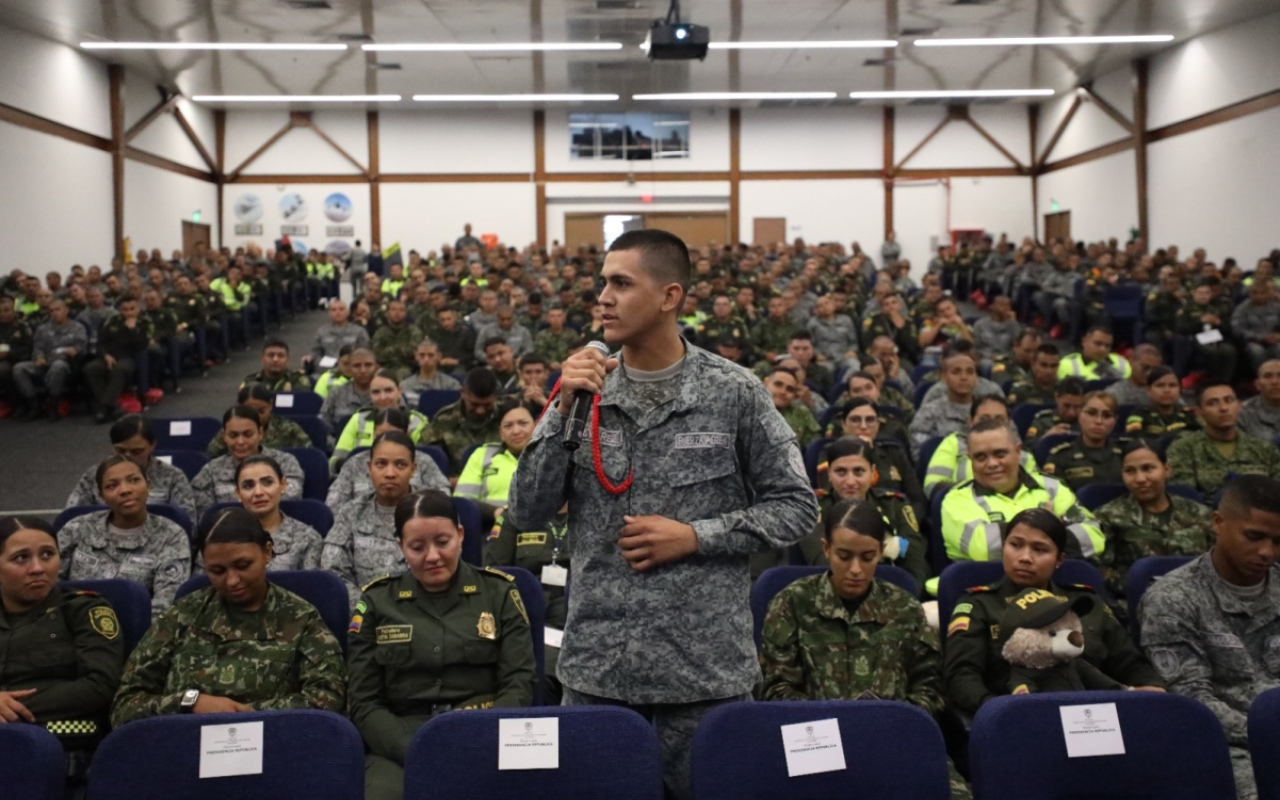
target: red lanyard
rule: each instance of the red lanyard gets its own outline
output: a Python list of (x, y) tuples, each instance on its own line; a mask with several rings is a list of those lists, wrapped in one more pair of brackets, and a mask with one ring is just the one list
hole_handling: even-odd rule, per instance
[[(600, 484), (606, 491), (615, 496), (619, 496), (627, 491), (631, 487), (633, 480), (633, 471), (629, 469), (625, 480), (616, 485), (611, 482), (603, 467), (600, 437), (600, 394), (593, 397), (591, 425), (592, 450), (593, 464), (597, 479)], [(543, 414), (549, 409), (560, 391), (560, 380), (557, 381), (543, 410)]]

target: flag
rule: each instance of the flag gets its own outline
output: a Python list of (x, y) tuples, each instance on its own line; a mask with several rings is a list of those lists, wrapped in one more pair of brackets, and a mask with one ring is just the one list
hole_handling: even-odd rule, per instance
[(390, 266), (397, 265), (404, 266), (403, 255), (401, 248), (400, 243), (397, 241), (384, 250), (383, 253), (385, 274), (389, 274)]

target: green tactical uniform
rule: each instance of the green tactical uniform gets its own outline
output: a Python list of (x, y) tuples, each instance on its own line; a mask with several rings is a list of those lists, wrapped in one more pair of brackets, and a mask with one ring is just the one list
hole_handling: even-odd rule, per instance
[(1174, 414), (1165, 417), (1154, 407), (1138, 408), (1127, 418), (1125, 428), (1127, 434), (1156, 437), (1172, 434), (1180, 435), (1199, 430), (1201, 426), (1199, 418), (1191, 409), (1179, 406), (1175, 407)]
[[(1035, 443), (1051, 429), (1055, 426), (1066, 423), (1055, 408), (1042, 410), (1034, 416), (1028, 427), (1023, 446), (1025, 448), (1034, 448)], [(1069, 423), (1069, 432), (1079, 433), (1078, 422)]]
[[(894, 585), (876, 579), (860, 601), (845, 601), (833, 591), (830, 572), (801, 578), (784, 589), (773, 599), (764, 623), (760, 658), (763, 674), (760, 696), (765, 700), (854, 700), (868, 698), (909, 702), (934, 716), (944, 709), (937, 636), (928, 626), (919, 602)], [(952, 800), (973, 796), (948, 759)]]
[(799, 446), (802, 450), (821, 435), (821, 430), (813, 414), (808, 407), (798, 403), (793, 403), (784, 410), (780, 410), (781, 415), (794, 432)]
[(1049, 455), (1042, 467), (1042, 472), (1058, 477), (1064, 481), (1072, 491), (1078, 493), (1081, 487), (1094, 483), (1109, 482), (1117, 483), (1122, 481), (1122, 446), (1110, 442), (1099, 448), (1087, 448), (1082, 439), (1078, 438), (1073, 441), (1061, 443), (1050, 449)]
[(1145, 303), (1144, 327), (1151, 334), (1147, 337), (1149, 341), (1164, 341), (1162, 334), (1171, 333), (1176, 329), (1178, 313), (1182, 306), (1184, 301), (1172, 292), (1156, 291), (1148, 294)]
[(484, 419), (477, 419), (467, 414), (462, 400), (460, 400), (441, 409), (421, 437), (420, 443), (442, 447), (450, 458), (450, 475), (456, 477), (465, 465), (464, 454), (470, 446), (500, 440), (500, 416), (496, 405)]
[(713, 317), (707, 319), (697, 327), (696, 344), (701, 347), (714, 353), (720, 340), (726, 337), (733, 338), (742, 352), (747, 353), (751, 352), (752, 342), (747, 326), (739, 319), (731, 317), (727, 320), (720, 320)]
[[(272, 414), (263, 435), (261, 447), (275, 449), (312, 447), (313, 443), (311, 438), (298, 423), (289, 418)], [(219, 430), (207, 448), (207, 455), (211, 459), (228, 454), (222, 430)]]
[(179, 321), (177, 313), (172, 309), (166, 307), (154, 310), (141, 312), (141, 318), (147, 322), (151, 327), (153, 335), (153, 339), (157, 344), (166, 345), (177, 337)]
[(430, 302), (420, 304), (416, 303), (409, 304), (406, 308), (408, 320), (416, 327), (424, 333), (429, 335), (430, 331), (434, 329), (438, 321), (438, 314)]
[(379, 326), (372, 338), (371, 346), (379, 365), (393, 371), (399, 381), (416, 369), (415, 354), (417, 346), (424, 338), (419, 328), (406, 322), (394, 327), (388, 322)]
[(300, 370), (288, 370), (281, 375), (273, 378), (268, 376), (262, 371), (247, 375), (240, 384), (240, 388), (252, 383), (261, 383), (274, 392), (310, 391), (312, 387), (311, 380)]
[(65, 592), (55, 586), (45, 599), (26, 612), (16, 614), (0, 613), (0, 687), (7, 691), (37, 689), (36, 693), (19, 701), (34, 715), (36, 724), (56, 734), (68, 750), (91, 748), (107, 731), (108, 715), (125, 659), (119, 622), (108, 600), (90, 591)]
[(568, 358), (570, 345), (578, 338), (578, 334), (566, 327), (557, 333), (549, 328), (535, 334), (533, 341), (534, 352), (547, 361), (549, 365), (558, 365), (562, 363)]
[(1143, 509), (1132, 496), (1127, 494), (1105, 504), (1095, 512), (1107, 540), (1107, 546), (1098, 559), (1109, 590), (1116, 597), (1125, 597), (1125, 577), (1135, 561), (1146, 556), (1197, 555), (1209, 551), (1215, 539), (1212, 523), (1212, 511), (1206, 506), (1178, 495), (1168, 495), (1170, 507), (1157, 515)]
[(1016, 381), (1009, 390), (1007, 397), (1010, 407), (1021, 405), (1052, 405), (1056, 402), (1054, 396), (1055, 388), (1054, 384), (1044, 388), (1039, 386), (1031, 379)]
[(900, 327), (894, 326), (887, 314), (878, 313), (862, 321), (861, 339), (863, 350), (869, 349), (875, 338), (882, 335), (892, 339), (904, 357), (912, 357), (919, 353), (919, 326), (908, 315), (903, 314), (904, 324)]
[(174, 311), (181, 323), (187, 324), (189, 330), (195, 331), (211, 327), (208, 320), (209, 313), (206, 302), (200, 294), (194, 291), (191, 295), (184, 296), (173, 294), (165, 298), (163, 304), (165, 308)]
[(313, 605), (272, 583), (261, 608), (251, 613), (225, 604), (212, 588), (196, 591), (180, 600), (156, 619), (129, 659), (112, 710), (112, 724), (118, 726), (137, 719), (179, 712), (183, 692), (193, 689), (212, 695), (226, 697), (259, 710), (314, 709), (341, 712), (344, 703), (345, 685), (341, 648)]
[(1016, 384), (1023, 382), (1033, 382), (1033, 375), (1029, 368), (1014, 362), (1011, 357), (996, 359), (992, 367), (991, 379), (1001, 384), (1007, 381), (1012, 381)]
[(395, 800), (403, 796), (403, 760), (413, 735), (430, 717), (454, 709), (530, 706), (536, 666), (527, 614), (511, 576), (491, 568), (479, 569), (460, 561), (449, 589), (439, 593), (427, 593), (411, 572), (370, 583), (356, 606), (349, 630), (349, 715), (361, 733), (367, 746), (365, 786), (366, 800)]
[(780, 323), (769, 318), (765, 318), (752, 330), (751, 340), (755, 350), (762, 354), (769, 353), (776, 355), (787, 352), (790, 336), (800, 328), (785, 317)]
[[(1239, 431), (1234, 443), (1223, 443), (1212, 441), (1204, 431), (1197, 431), (1183, 436), (1168, 447), (1167, 458), (1172, 471), (1169, 482), (1194, 487), (1206, 497), (1211, 497), (1231, 478), (1239, 475), (1259, 474), (1280, 480), (1280, 451), (1272, 444)], [(1229, 456), (1224, 455), (1218, 445), (1232, 444)]]
[[(953, 610), (948, 627), (944, 651), (944, 672), (947, 700), (961, 711), (972, 714), (985, 702), (995, 696), (1007, 694), (1011, 668), (999, 653), (999, 620), (1014, 597), (1027, 588), (1017, 586), (1003, 577), (998, 583), (968, 589)], [(1060, 585), (1051, 581), (1048, 590), (1069, 600), (1086, 593), (1095, 599), (1094, 609), (1082, 618), (1085, 652), (1081, 657), (1108, 676), (1128, 686), (1164, 686), (1164, 682), (1142, 654), (1108, 606), (1097, 598), (1091, 586), (1070, 584)]]

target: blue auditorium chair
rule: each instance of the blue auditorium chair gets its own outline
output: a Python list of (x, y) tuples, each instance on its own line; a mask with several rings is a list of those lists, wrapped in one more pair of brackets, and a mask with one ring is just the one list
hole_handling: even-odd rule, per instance
[(533, 641), (538, 683), (535, 686), (534, 705), (541, 705), (544, 696), (543, 685), (545, 678), (545, 642), (546, 604), (540, 579), (527, 570), (514, 566), (501, 566), (496, 568), (513, 576), (528, 617)]
[[(189, 537), (193, 535), (195, 525), (185, 510), (173, 505), (161, 503), (147, 503), (148, 513), (165, 518), (175, 523), (186, 532)], [(64, 509), (55, 518), (52, 525), (55, 532), (60, 531), (71, 520), (84, 515), (109, 510), (107, 505), (94, 505), (92, 506), (76, 506)]]
[(1128, 605), (1130, 633), (1136, 643), (1141, 644), (1141, 624), (1139, 609), (1142, 597), (1156, 579), (1191, 562), (1196, 556), (1147, 556), (1139, 559), (1132, 564), (1125, 578), (1125, 597)]
[(294, 456), (303, 470), (304, 476), (304, 484), (301, 497), (325, 502), (330, 479), (330, 473), (328, 459), (323, 450), (313, 447), (282, 448), (282, 452), (288, 453)]
[(313, 391), (307, 390), (295, 390), (288, 392), (280, 392), (276, 393), (273, 412), (291, 418), (301, 416), (314, 417), (319, 416), (324, 398)]
[(1280, 800), (1280, 689), (1270, 689), (1257, 696), (1251, 706), (1248, 717), (1248, 728), (1249, 746), (1258, 792), (1258, 800)]
[(210, 443), (222, 428), (221, 420), (211, 417), (174, 417), (176, 418), (152, 419), (151, 423), (157, 435), (157, 448), (163, 450), (186, 450), (204, 453)]
[(202, 452), (183, 450), (164, 450), (158, 449), (153, 452), (152, 457), (170, 464), (181, 470), (186, 476), (189, 481), (195, 478), (208, 462), (208, 457)]
[(0, 783), (4, 796), (20, 800), (63, 800), (66, 772), (65, 754), (58, 738), (41, 726), (28, 724), (0, 724)]

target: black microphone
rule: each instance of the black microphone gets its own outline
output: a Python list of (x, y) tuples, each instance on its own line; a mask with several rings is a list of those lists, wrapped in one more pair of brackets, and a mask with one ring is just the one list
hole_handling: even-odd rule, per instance
[[(563, 447), (570, 452), (577, 450), (581, 444), (590, 419), (593, 406), (594, 396), (592, 392), (580, 389), (574, 392), (574, 396), (563, 437)], [(609, 354), (608, 346), (604, 343), (599, 341), (591, 341), (585, 346), (597, 350), (607, 358)]]

